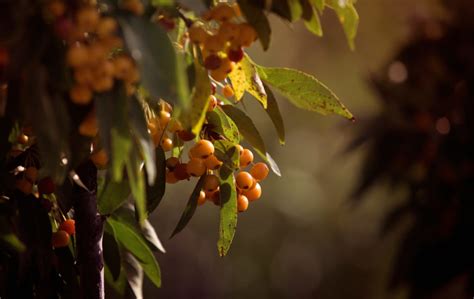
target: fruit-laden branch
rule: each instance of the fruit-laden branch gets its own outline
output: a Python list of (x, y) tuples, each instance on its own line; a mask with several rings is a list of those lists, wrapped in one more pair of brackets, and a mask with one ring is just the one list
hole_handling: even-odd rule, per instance
[(103, 224), (103, 220), (97, 210), (97, 170), (94, 164), (89, 160), (76, 169), (77, 174), (87, 190), (82, 186), (74, 183), (73, 192), (73, 201), (75, 213), (76, 225), (77, 249), (77, 258), (79, 269), (81, 293), (81, 298), (94, 299), (104, 299), (104, 283), (102, 246)]

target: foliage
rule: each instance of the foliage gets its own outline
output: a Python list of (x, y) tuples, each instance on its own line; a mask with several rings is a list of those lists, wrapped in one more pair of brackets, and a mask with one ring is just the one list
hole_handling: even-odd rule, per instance
[[(157, 287), (161, 285), (160, 271), (154, 252), (164, 250), (147, 218), (158, 206), (165, 193), (166, 185), (200, 177), (172, 236), (183, 230), (200, 204), (210, 201), (220, 207), (218, 252), (222, 257), (228, 253), (237, 227), (238, 212), (242, 212), (261, 195), (259, 180), (264, 180), (269, 168), (255, 163), (252, 151), (241, 146), (242, 141), (247, 142), (274, 173), (281, 175), (252, 119), (236, 106), (247, 93), (259, 102), (274, 124), (281, 144), (285, 142), (284, 120), (270, 86), (298, 107), (325, 115), (333, 113), (352, 120), (352, 115), (333, 93), (313, 76), (293, 69), (263, 67), (252, 61), (244, 51), (258, 38), (264, 50), (270, 46), (271, 30), (267, 15), (274, 14), (289, 22), (303, 21), (308, 30), (321, 37), (322, 33), (319, 17), (327, 7), (337, 13), (352, 48), (358, 20), (353, 1), (272, 1), (269, 7), (264, 1), (202, 2), (209, 8), (200, 16), (172, 1), (109, 0), (89, 1), (48, 0), (27, 2), (2, 1), (0, 11), (7, 13), (0, 30), (0, 196), (0, 247), (1, 265), (0, 298), (16, 298), (15, 290), (21, 289), (25, 297), (65, 297), (102, 298), (101, 287), (104, 268), (106, 281), (122, 296), (130, 289), (139, 295), (144, 273)], [(78, 232), (64, 229), (65, 219), (73, 219)], [(189, 161), (185, 162), (184, 151), (189, 148)]]

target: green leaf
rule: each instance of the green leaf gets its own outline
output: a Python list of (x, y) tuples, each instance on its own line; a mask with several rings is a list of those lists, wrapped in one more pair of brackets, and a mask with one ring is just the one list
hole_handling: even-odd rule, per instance
[(209, 103), (210, 91), (210, 85), (211, 85), (207, 70), (196, 59), (194, 60), (195, 78), (195, 86), (192, 93), (191, 106), (187, 109), (183, 110), (180, 116), (181, 124), (187, 129), (192, 131), (197, 136), (201, 130), (202, 126), (204, 122)]
[(131, 54), (138, 63), (141, 74), (141, 81), (145, 88), (150, 92), (153, 97), (162, 98), (173, 103), (179, 103), (185, 107), (189, 104), (189, 100), (186, 80), (185, 65), (183, 61), (178, 61), (183, 58), (178, 56), (167, 34), (160, 26), (149, 21), (145, 18), (129, 15), (123, 16), (122, 14), (118, 19), (122, 29), (126, 43), (127, 48)]
[(235, 94), (237, 101), (241, 100), (243, 96), (245, 91), (249, 92), (252, 95), (263, 105), (266, 110), (267, 104), (267, 96), (261, 80), (258, 74), (255, 66), (246, 54), (245, 56), (236, 66), (233, 71), (229, 74)]
[(112, 227), (115, 233), (115, 237), (121, 245), (129, 251), (138, 260), (146, 274), (155, 286), (160, 287), (161, 285), (161, 275), (159, 266), (152, 251), (148, 246), (145, 240), (141, 235), (137, 233), (135, 229), (127, 224), (110, 217), (106, 220)]
[(277, 102), (273, 93), (269, 87), (264, 83), (263, 84), (267, 94), (267, 109), (265, 109), (265, 110), (269, 116), (277, 132), (279, 139), (280, 144), (285, 144), (285, 131), (284, 124), (280, 110)]
[(150, 1), (151, 5), (156, 6), (162, 7), (165, 6), (173, 6), (175, 1), (171, 0), (152, 0)]
[(121, 258), (119, 248), (113, 227), (106, 221), (104, 227), (103, 242), (102, 240), (103, 247), (103, 251), (104, 261), (110, 271), (111, 276), (112, 274), (113, 281), (117, 281), (120, 275), (121, 269)]
[(236, 144), (226, 140), (218, 140), (214, 142), (215, 152), (216, 157), (221, 161), (222, 161), (224, 165), (228, 168), (235, 170), (239, 169), (240, 165), (240, 159), (239, 155), (234, 156), (234, 152), (237, 151), (236, 146)]
[(274, 68), (258, 66), (257, 68), (262, 80), (279, 91), (284, 96), (297, 107), (310, 111), (318, 112), (323, 115), (333, 114), (338, 114), (351, 120), (354, 118), (347, 108), (340, 102), (338, 98), (329, 88), (312, 76), (303, 72), (294, 69), (284, 68)]
[(232, 105), (224, 105), (220, 108), (234, 121), (238, 128), (241, 135), (254, 147), (256, 151), (260, 152), (260, 154), (265, 156), (266, 150), (264, 142), (258, 130), (250, 117), (249, 117), (241, 110)]
[(117, 182), (108, 177), (107, 177), (103, 191), (99, 194), (98, 201), (98, 210), (101, 215), (108, 215), (112, 213), (126, 202), (130, 193), (130, 189), (128, 180), (124, 180)]
[(216, 109), (212, 111), (207, 113), (207, 117), (208, 123), (212, 130), (222, 135), (228, 140), (234, 144), (240, 143), (240, 136), (238, 128), (234, 121), (227, 116), (220, 108), (216, 108)]
[(138, 219), (141, 226), (145, 220), (147, 216), (145, 186), (145, 181), (144, 176), (141, 170), (141, 165), (142, 161), (139, 153), (135, 147), (131, 152), (126, 162), (126, 168), (128, 179), (130, 186), (131, 192), (134, 198), (137, 211)]
[(318, 36), (322, 36), (323, 34), (322, 28), (317, 10), (309, 3), (309, 0), (301, 0), (304, 8), (303, 11), (303, 17), (304, 23), (307, 29), (314, 34)]
[(303, 8), (299, 0), (287, 0), (291, 16), (291, 20), (292, 22), (296, 21), (300, 19), (303, 13)]
[(349, 0), (344, 1), (336, 0), (328, 0), (327, 5), (333, 9), (338, 16), (339, 20), (342, 25), (350, 47), (352, 50), (356, 47), (354, 41), (357, 33), (359, 21), (359, 16), (353, 4), (353, 1)]
[(177, 225), (172, 234), (170, 237), (171, 238), (177, 234), (184, 229), (194, 214), (195, 211), (197, 206), (197, 202), (204, 182), (205, 175), (201, 176), (196, 185), (180, 218)]
[[(237, 225), (237, 194), (233, 175), (234, 169), (225, 164), (224, 163), (219, 172), (221, 184), (219, 190), (221, 207), (220, 211), (219, 238), (217, 244), (218, 252), (221, 257), (227, 254), (234, 237)], [(234, 146), (229, 152), (232, 156), (232, 160), (234, 161), (239, 159), (239, 153)]]
[(157, 171), (157, 175), (155, 180), (152, 185), (146, 185), (147, 211), (148, 215), (152, 213), (157, 207), (161, 201), (165, 193), (166, 185), (166, 157), (164, 152), (161, 147), (156, 147), (156, 165), (155, 167)]
[(309, 0), (313, 6), (314, 6), (319, 10), (317, 11), (322, 12), (324, 10), (325, 4), (325, 0)]
[(247, 20), (249, 24), (253, 26), (257, 33), (262, 46), (265, 51), (268, 49), (270, 43), (271, 29), (269, 22), (265, 14), (263, 9), (257, 5), (255, 5), (254, 1), (248, 0), (237, 0), (238, 3), (243, 14)]
[(11, 248), (19, 252), (22, 252), (26, 250), (26, 246), (20, 241), (16, 235), (10, 232), (8, 233), (3, 234), (0, 236), (0, 240), (5, 243)]

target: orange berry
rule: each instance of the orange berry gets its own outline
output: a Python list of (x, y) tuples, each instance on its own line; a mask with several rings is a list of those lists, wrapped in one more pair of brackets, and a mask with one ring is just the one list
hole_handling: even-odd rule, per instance
[(215, 191), (219, 188), (220, 184), (220, 182), (219, 178), (215, 175), (207, 175), (205, 178), (203, 186), (204, 191), (211, 193)]
[(235, 146), (237, 149), (239, 153), (239, 157), (241, 155), (244, 149), (240, 144), (236, 144)]
[(166, 160), (166, 167), (171, 171), (173, 171), (178, 164), (180, 163), (178, 158), (176, 157), (171, 157)]
[(253, 188), (243, 191), (243, 193), (250, 201), (254, 201), (260, 198), (262, 193), (262, 191), (261, 187), (259, 183), (256, 183)]
[(77, 68), (74, 72), (74, 78), (77, 84), (78, 83), (80, 85), (85, 85), (91, 83), (93, 80), (93, 75), (91, 69), (88, 67), (79, 67), (81, 68)]
[(234, 91), (232, 87), (228, 84), (223, 87), (222, 92), (225, 97), (229, 98), (233, 96), (234, 96)]
[(235, 39), (239, 36), (240, 30), (239, 24), (235, 24), (230, 22), (225, 22), (221, 24), (221, 25), (218, 32), (219, 37), (226, 41), (231, 41)]
[(76, 15), (76, 20), (77, 26), (81, 31), (86, 32), (90, 32), (94, 31), (97, 26), (98, 25), (100, 16), (96, 8), (94, 7), (86, 7), (88, 8), (83, 8), (78, 11)]
[(242, 13), (240, 9), (240, 5), (239, 7), (238, 3), (235, 3), (231, 5), (232, 9), (233, 9), (236, 16), (238, 17), (242, 15)]
[(229, 73), (234, 69), (235, 65), (235, 63), (231, 61), (227, 58), (226, 59), (222, 59), (222, 61), (221, 66), (215, 71), (219, 71), (224, 72), (228, 74)]
[(190, 176), (187, 171), (187, 163), (179, 163), (175, 168), (173, 171), (175, 176), (178, 180), (182, 180), (189, 179)]
[(249, 205), (249, 201), (247, 197), (244, 195), (238, 195), (237, 200), (237, 207), (239, 212), (243, 212), (247, 210)]
[(92, 91), (87, 86), (83, 85), (76, 84), (70, 89), (69, 94), (71, 101), (75, 104), (81, 105), (85, 105), (89, 104), (92, 100), (92, 95), (93, 97)]
[(267, 177), (269, 173), (269, 169), (267, 165), (265, 163), (261, 162), (254, 164), (250, 171), (251, 175), (258, 181), (262, 181), (263, 180)]
[(213, 95), (212, 94), (209, 98), (209, 102), (208, 111), (213, 111), (217, 106), (217, 102), (218, 102), (216, 97)]
[(98, 125), (96, 116), (94, 111), (91, 111), (85, 118), (81, 123), (79, 127), (79, 133), (84, 136), (89, 137), (93, 137), (97, 135), (98, 131)]
[(20, 191), (25, 194), (31, 194), (33, 189), (33, 183), (26, 179), (17, 179), (15, 183), (15, 187)]
[(162, 148), (165, 152), (170, 151), (173, 147), (173, 143), (172, 139), (171, 139), (167, 137), (163, 137), (161, 142), (161, 146)]
[(108, 156), (106, 151), (104, 150), (106, 149), (101, 149), (97, 151), (92, 153), (90, 156), (91, 161), (92, 161), (97, 168), (102, 169), (106, 167), (108, 162)]
[(47, 6), (50, 13), (55, 17), (59, 17), (65, 14), (66, 8), (63, 1), (59, 0), (50, 0)]
[(122, 2), (122, 8), (129, 11), (134, 14), (137, 15), (141, 15), (143, 14), (145, 9), (143, 3), (139, 0), (127, 0)]
[(29, 137), (28, 136), (24, 134), (20, 134), (17, 138), (17, 142), (20, 144), (25, 145), (28, 143), (29, 139)]
[(218, 189), (217, 191), (211, 192), (205, 192), (206, 196), (206, 199), (212, 202), (216, 205), (220, 205), (220, 193)]
[(199, 194), (198, 200), (197, 201), (198, 205), (203, 205), (206, 201), (206, 196), (205, 192), (201, 190)]
[(61, 231), (61, 230), (64, 231), (70, 235), (74, 235), (75, 233), (75, 221), (72, 219), (68, 219), (64, 221), (59, 225), (59, 226), (58, 230)]
[(113, 34), (116, 30), (118, 26), (117, 27), (117, 22), (111, 17), (104, 17), (100, 19), (100, 20), (97, 27), (97, 35), (100, 37), (105, 37)]
[(171, 118), (171, 116), (169, 112), (165, 111), (161, 110), (163, 111), (160, 111), (159, 116), (160, 125), (163, 127), (166, 127), (169, 122)]
[(252, 152), (248, 149), (244, 149), (240, 154), (240, 167), (242, 168), (247, 166), (252, 162), (253, 162), (254, 157)]
[(38, 169), (35, 167), (27, 167), (25, 171), (24, 170), (24, 175), (26, 179), (32, 183), (35, 183), (37, 179), (38, 173)]
[(198, 158), (192, 158), (187, 164), (187, 173), (192, 176), (197, 177), (204, 175), (206, 171), (206, 167), (203, 160)]
[(226, 44), (226, 40), (222, 39), (223, 38), (218, 35), (208, 35), (204, 43), (204, 50), (209, 52), (212, 53), (216, 53), (224, 49), (224, 48)]
[(251, 175), (251, 174), (245, 171), (241, 171), (243, 172), (239, 172), (236, 177), (236, 184), (238, 189), (243, 190), (247, 190), (251, 189), (254, 184), (254, 179)]
[(220, 3), (212, 9), (211, 14), (211, 18), (221, 22), (225, 22), (231, 19), (236, 16), (234, 9), (232, 7), (225, 3)]
[(170, 184), (174, 184), (178, 182), (179, 180), (176, 176), (174, 172), (172, 171), (167, 171), (166, 174), (166, 183)]
[(248, 47), (256, 40), (257, 36), (257, 34), (254, 28), (250, 25), (246, 23), (239, 24), (240, 28), (240, 33), (238, 38), (238, 42), (241, 46)]
[(218, 69), (216, 70), (212, 70), (210, 73), (211, 77), (215, 80), (218, 81), (222, 81), (226, 79), (227, 77), (227, 72), (226, 72), (222, 70)]
[(190, 153), (193, 157), (202, 158), (200, 159), (205, 159), (210, 156), (214, 154), (215, 148), (214, 150), (214, 145), (210, 141), (203, 139), (199, 141), (191, 148)]
[(201, 24), (195, 23), (190, 27), (188, 31), (190, 40), (194, 43), (200, 44), (205, 42), (205, 41), (209, 35), (207, 31), (205, 30)]
[(113, 60), (115, 73), (115, 77), (122, 80), (126, 78), (133, 69), (134, 67), (133, 60), (132, 62), (131, 58), (125, 55), (120, 55)]
[(208, 169), (215, 170), (221, 167), (223, 163), (222, 161), (218, 160), (218, 158), (214, 155), (210, 155), (212, 156), (207, 157), (204, 161), (205, 164)]
[(68, 65), (72, 67), (77, 67), (82, 66), (88, 63), (89, 59), (89, 55), (88, 51), (86, 47), (81, 45), (74, 45), (69, 48), (66, 55), (66, 60)]
[(68, 246), (70, 241), (70, 236), (67, 232), (62, 230), (58, 230), (57, 232), (53, 233), (52, 238), (52, 243), (53, 247), (57, 248), (64, 247)]

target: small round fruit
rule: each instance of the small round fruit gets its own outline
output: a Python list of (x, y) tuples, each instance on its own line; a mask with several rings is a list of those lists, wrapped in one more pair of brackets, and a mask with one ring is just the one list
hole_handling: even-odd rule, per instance
[(35, 167), (27, 167), (25, 171), (24, 172), (25, 178), (32, 183), (35, 183), (37, 179), (38, 173), (38, 169)]
[(220, 37), (221, 36), (215, 35), (209, 35), (206, 39), (204, 43), (204, 49), (212, 53), (216, 53), (224, 49), (226, 43), (227, 42)]
[(68, 50), (66, 54), (66, 60), (68, 65), (72, 67), (77, 67), (85, 65), (88, 61), (89, 60), (88, 51), (86, 47), (84, 46), (71, 46)]
[(28, 143), (29, 139), (29, 137), (28, 136), (24, 134), (20, 134), (17, 138), (17, 142), (20, 144), (24, 145)]
[(119, 79), (124, 79), (127, 77), (134, 67), (133, 62), (130, 57), (129, 57), (125, 55), (120, 55), (113, 60), (115, 77)]
[(194, 43), (200, 44), (204, 42), (208, 36), (209, 35), (205, 29), (203, 28), (201, 24), (195, 23), (190, 27), (188, 31), (190, 40)]
[(53, 247), (58, 248), (65, 247), (69, 245), (70, 240), (70, 236), (67, 232), (62, 230), (58, 230), (57, 232), (53, 233), (52, 238), (52, 243)]
[(68, 219), (64, 221), (59, 225), (59, 226), (58, 230), (61, 231), (61, 230), (64, 231), (70, 235), (74, 235), (75, 233), (75, 221), (72, 219)]
[(237, 202), (237, 207), (239, 212), (243, 212), (247, 210), (249, 205), (249, 199), (244, 195), (238, 195)]
[(76, 22), (79, 29), (85, 32), (89, 32), (94, 31), (97, 26), (99, 22), (100, 17), (98, 12), (96, 8), (92, 7), (86, 7), (88, 8), (83, 8), (78, 11), (76, 15)]
[(215, 155), (212, 155), (210, 156), (204, 160), (204, 162), (207, 168), (211, 170), (216, 170), (220, 168), (222, 166), (223, 162), (219, 160), (218, 159)]
[(220, 71), (229, 74), (234, 69), (235, 65), (235, 63), (230, 60), (227, 57), (226, 59), (222, 59), (220, 67), (215, 71)]
[(182, 131), (178, 131), (178, 137), (182, 140), (186, 142), (186, 141), (190, 141), (194, 139), (197, 136), (193, 133), (185, 130), (180, 130)]
[(248, 149), (244, 149), (240, 154), (240, 167), (246, 167), (252, 162), (253, 162), (254, 157), (252, 152)]
[(65, 11), (66, 11), (66, 7), (63, 1), (59, 0), (52, 0), (51, 2), (50, 0), (47, 6), (49, 12), (55, 17), (59, 17), (63, 15), (64, 15)]
[(54, 193), (56, 188), (55, 184), (51, 178), (49, 177), (45, 177), (38, 182), (38, 192), (41, 194), (49, 194)]
[(171, 171), (173, 171), (178, 164), (180, 163), (178, 158), (176, 157), (171, 157), (166, 160), (166, 164), (167, 168)]
[(198, 200), (197, 201), (198, 205), (203, 205), (206, 201), (206, 196), (205, 192), (201, 190), (199, 194)]
[(262, 191), (261, 187), (259, 183), (256, 183), (254, 187), (250, 189), (243, 192), (243, 193), (249, 200), (250, 201), (254, 201), (260, 198), (262, 193)]
[(170, 121), (171, 117), (170, 113), (162, 110), (161, 112), (160, 110), (159, 117), (160, 124), (162, 127), (166, 127)]
[(220, 182), (219, 178), (215, 175), (207, 175), (205, 178), (203, 186), (204, 191), (211, 193), (217, 191), (220, 185)]
[(25, 194), (31, 194), (33, 189), (33, 183), (26, 179), (17, 179), (15, 183), (15, 187), (20, 191)]
[(228, 41), (232, 41), (238, 37), (239, 36), (240, 28), (238, 24), (236, 24), (229, 22), (225, 22), (223, 23), (222, 23), (219, 29), (218, 34), (222, 39)]
[(179, 180), (182, 180), (189, 179), (190, 176), (189, 175), (187, 171), (187, 163), (179, 163), (175, 168), (173, 172), (174, 172), (175, 177)]
[(97, 151), (92, 153), (90, 156), (91, 161), (92, 161), (97, 168), (102, 169), (106, 167), (108, 162), (108, 156), (106, 151), (104, 150), (106, 149), (101, 149)]
[(238, 144), (234, 146), (237, 148), (237, 149), (239, 153), (239, 155), (241, 155), (244, 149), (240, 144)]
[(225, 97), (230, 98), (233, 96), (234, 96), (234, 92), (233, 88), (229, 85), (228, 84), (223, 87), (222, 92)]
[(217, 106), (217, 102), (218, 104), (217, 98), (213, 95), (212, 94), (209, 98), (209, 102), (208, 111), (213, 111)]
[(172, 139), (168, 138), (169, 137), (164, 137), (161, 142), (161, 146), (163, 150), (164, 151), (166, 152), (171, 150), (173, 147), (173, 143)]
[(170, 184), (174, 184), (178, 182), (179, 180), (176, 176), (175, 172), (173, 171), (167, 171), (166, 174), (166, 183)]
[(254, 179), (251, 175), (251, 174), (245, 171), (241, 171), (243, 172), (239, 172), (236, 177), (236, 184), (238, 189), (243, 190), (249, 190), (254, 184)]
[(241, 25), (240, 23), (240, 33), (238, 38), (238, 42), (243, 46), (245, 47), (249, 47), (256, 39), (257, 38), (257, 34), (254, 28), (250, 25), (246, 23), (242, 23)]
[(211, 10), (211, 18), (221, 22), (225, 22), (236, 16), (235, 13), (234, 9), (232, 7), (225, 3), (220, 3), (220, 4), (213, 8), (212, 12)]
[(206, 196), (206, 199), (212, 202), (216, 205), (220, 205), (220, 192), (218, 189), (217, 191), (211, 192), (205, 192)]
[(192, 176), (197, 177), (204, 175), (206, 171), (206, 167), (203, 160), (198, 158), (192, 158), (187, 164), (187, 173)]
[(210, 73), (211, 76), (214, 80), (219, 81), (224, 81), (227, 77), (228, 73), (225, 71), (218, 69), (216, 70), (212, 70)]
[(203, 139), (199, 141), (191, 148), (190, 152), (193, 157), (202, 158), (200, 159), (205, 159), (210, 156), (214, 154), (215, 149), (213, 144), (210, 141)]
[(243, 59), (244, 55), (244, 52), (242, 48), (240, 47), (236, 48), (238, 49), (229, 49), (229, 52), (228, 50), (227, 55), (229, 59), (230, 60), (234, 62), (239, 62)]
[(218, 55), (214, 54), (210, 54), (212, 55), (207, 56), (204, 61), (204, 67), (209, 70), (214, 70), (219, 68), (221, 64), (221, 60)]
[(94, 137), (97, 135), (98, 131), (98, 127), (97, 120), (95, 116), (95, 113), (91, 113), (82, 121), (79, 127), (79, 133), (84, 136), (89, 137)]
[(261, 162), (254, 164), (250, 171), (250, 173), (257, 181), (261, 181), (265, 179), (268, 175), (269, 174), (269, 170), (268, 166), (264, 163), (262, 162)]
[[(70, 98), (73, 103), (79, 105), (85, 105), (89, 104), (92, 100), (92, 95), (93, 95), (91, 90), (88, 86), (76, 84), (70, 89), (69, 94)], [(98, 80), (93, 82), (95, 87), (97, 85), (99, 81)]]
[(102, 18), (101, 18), (97, 26), (97, 30), (96, 31), (98, 36), (101, 37), (105, 37), (113, 34), (116, 30), (118, 26), (116, 20), (111, 17), (104, 17)]

